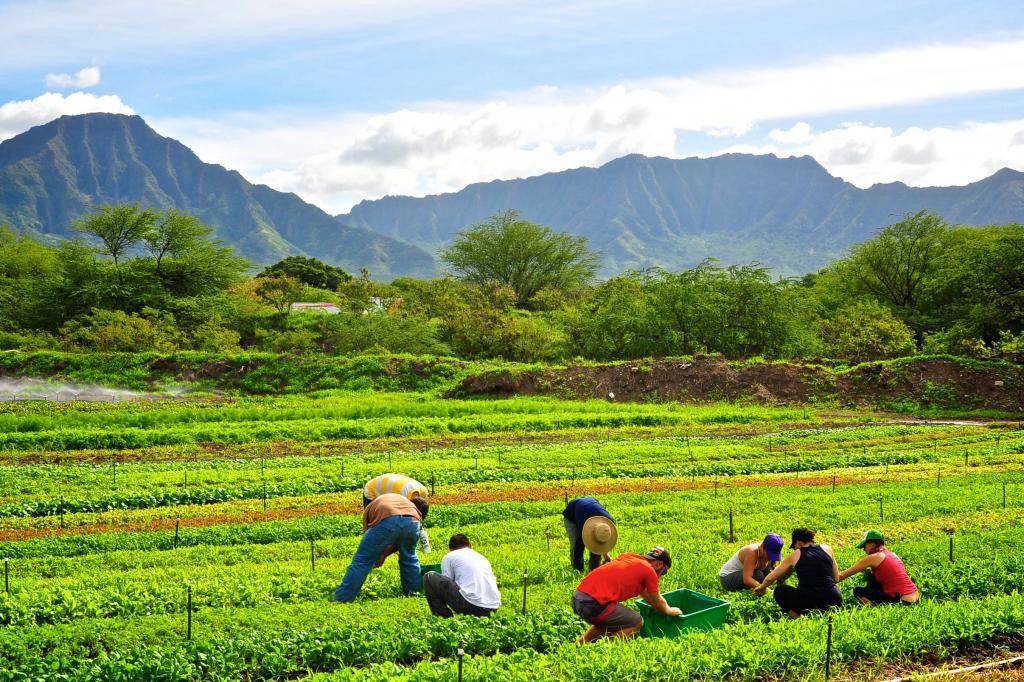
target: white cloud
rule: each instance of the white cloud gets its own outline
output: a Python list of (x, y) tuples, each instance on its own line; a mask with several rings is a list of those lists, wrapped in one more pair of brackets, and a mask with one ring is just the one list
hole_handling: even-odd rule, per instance
[(44, 81), (48, 88), (63, 89), (89, 88), (99, 84), (101, 76), (99, 67), (87, 67), (80, 70), (74, 75), (65, 73), (55, 74), (46, 74)]
[(9, 138), (26, 130), (31, 127), (45, 123), (64, 115), (73, 115), (96, 112), (131, 114), (136, 113), (116, 95), (97, 96), (89, 93), (77, 92), (66, 95), (55, 93), (46, 93), (30, 100), (13, 101), (0, 105), (0, 141)]
[(252, 179), (295, 193), (334, 212), (346, 211), (357, 200), (392, 194), (424, 194), (458, 190), (472, 182), (525, 176), (604, 162), (627, 153), (674, 156), (680, 129), (716, 136), (742, 135), (762, 122), (798, 119), (791, 128), (771, 130), (766, 151), (804, 150), (859, 183), (867, 178), (929, 181), (933, 177), (979, 179), (984, 167), (1017, 158), (987, 146), (975, 150), (936, 139), (936, 132), (895, 131), (858, 125), (817, 133), (800, 118), (913, 104), (925, 101), (1024, 88), (1024, 40), (944, 46), (929, 45), (886, 52), (832, 58), (808, 65), (711, 73), (671, 79), (664, 78), (585, 89), (541, 87), (485, 101), (425, 103), (394, 112), (311, 119), (294, 115), (229, 117), (220, 121), (156, 120), (158, 129), (189, 144), (205, 159), (237, 168)]
[(900, 181), (915, 186), (963, 185), (981, 179), (1005, 167), (1024, 170), (1024, 118), (999, 122), (967, 123), (954, 127), (919, 128), (914, 126), (898, 132), (889, 127), (858, 123), (847, 123), (840, 127), (811, 134), (808, 138), (792, 144), (736, 145), (723, 151), (755, 153), (773, 153), (780, 156), (812, 155), (833, 174), (861, 187), (867, 187), (875, 183)]
[(784, 144), (798, 144), (808, 141), (811, 137), (811, 126), (805, 122), (800, 121), (787, 130), (774, 129), (769, 132), (769, 137), (775, 141)]

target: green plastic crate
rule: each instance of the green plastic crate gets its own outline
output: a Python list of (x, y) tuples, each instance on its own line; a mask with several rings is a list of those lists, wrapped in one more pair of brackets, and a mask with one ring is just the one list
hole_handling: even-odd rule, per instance
[(436, 564), (426, 564), (428, 565), (420, 564), (420, 579), (421, 585), (426, 573), (433, 571), (437, 573), (441, 573), (441, 564), (440, 563)]
[(674, 638), (691, 629), (709, 630), (722, 627), (725, 623), (729, 612), (730, 605), (727, 601), (687, 589), (678, 589), (662, 595), (670, 606), (680, 608), (684, 615), (677, 617), (668, 617), (656, 611), (642, 599), (637, 601), (639, 612), (644, 619), (644, 624), (640, 634), (647, 637), (661, 637)]

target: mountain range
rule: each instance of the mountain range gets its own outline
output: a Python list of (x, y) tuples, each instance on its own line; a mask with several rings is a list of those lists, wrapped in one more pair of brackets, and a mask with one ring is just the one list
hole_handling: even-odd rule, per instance
[(1004, 169), (985, 179), (965, 186), (917, 188), (898, 183), (878, 184), (864, 190), (835, 177), (810, 156), (778, 158), (773, 155), (727, 154), (713, 157), (675, 159), (629, 155), (595, 168), (582, 168), (521, 179), (473, 184), (458, 192), (418, 198), (399, 196), (361, 202), (339, 220), (398, 238), (433, 252), (450, 242), (457, 231), (504, 209), (515, 208), (528, 220), (587, 237), (591, 247), (603, 253), (603, 273), (655, 266), (677, 269), (714, 257), (727, 264), (757, 261), (782, 274), (794, 275), (817, 270), (852, 244), (870, 238), (877, 230), (921, 209), (929, 209), (955, 224), (978, 225), (1024, 222), (1024, 173)]
[(87, 214), (91, 205), (133, 202), (159, 208), (173, 207), (196, 214), (241, 255), (262, 266), (289, 255), (309, 255), (358, 273), (364, 266), (380, 281), (399, 276), (429, 277), (439, 273), (433, 254), (450, 243), (457, 232), (502, 210), (517, 208), (526, 219), (585, 237), (603, 256), (603, 275), (652, 266), (680, 269), (714, 256), (725, 264), (757, 262), (789, 275), (811, 272), (904, 215), (926, 208), (957, 224), (976, 225), (1024, 222), (1024, 173), (1006, 169), (966, 186), (917, 188), (900, 183), (878, 184), (864, 190), (835, 177), (812, 158), (738, 154), (682, 159), (628, 155), (595, 168), (580, 168), (522, 179), (476, 183), (456, 192), (423, 197), (392, 196), (359, 203), (347, 214), (333, 217), (295, 195), (248, 182), (240, 173), (204, 162), (181, 142), (159, 135), (138, 116), (87, 114), (60, 118), (0, 143), (0, 224), (49, 241), (72, 236), (71, 222)]
[(48, 240), (73, 236), (72, 222), (88, 213), (90, 205), (136, 202), (148, 207), (181, 209), (196, 215), (215, 229), (215, 236), (233, 247), (239, 254), (257, 264), (268, 264), (290, 255), (311, 255), (354, 272), (366, 266), (375, 278), (386, 279), (399, 275), (430, 276), (435, 273), (434, 258), (422, 249), (362, 227), (348, 226), (293, 194), (250, 183), (240, 173), (201, 161), (189, 148), (175, 140), (159, 135), (138, 116), (95, 113), (75, 116), (65, 116), (0, 143), (0, 225), (7, 224), (21, 232)]

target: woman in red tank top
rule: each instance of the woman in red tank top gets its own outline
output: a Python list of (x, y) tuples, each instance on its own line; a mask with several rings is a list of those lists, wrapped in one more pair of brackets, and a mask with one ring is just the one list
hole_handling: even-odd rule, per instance
[(866, 586), (855, 587), (853, 591), (855, 597), (863, 603), (869, 605), (887, 603), (916, 604), (920, 599), (920, 592), (909, 576), (901, 559), (885, 547), (882, 532), (875, 530), (869, 530), (857, 547), (864, 549), (866, 556), (849, 568), (840, 572), (838, 582), (851, 576), (865, 571), (869, 572)]

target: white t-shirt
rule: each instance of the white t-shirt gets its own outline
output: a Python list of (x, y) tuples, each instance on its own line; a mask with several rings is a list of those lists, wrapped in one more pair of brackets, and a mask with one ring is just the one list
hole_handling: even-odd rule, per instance
[(485, 557), (467, 546), (450, 552), (441, 561), (441, 573), (455, 582), (464, 598), (470, 603), (481, 608), (496, 609), (501, 606), (501, 597), (491, 565)]

